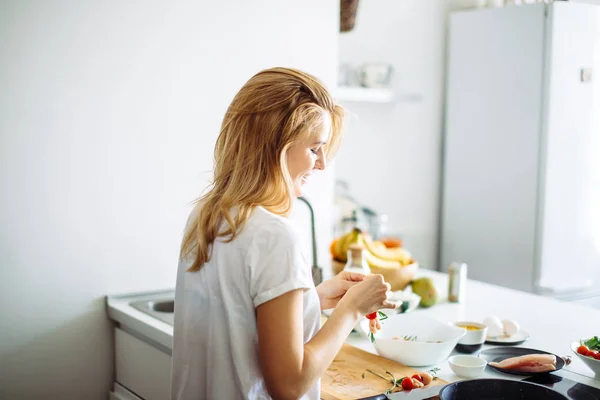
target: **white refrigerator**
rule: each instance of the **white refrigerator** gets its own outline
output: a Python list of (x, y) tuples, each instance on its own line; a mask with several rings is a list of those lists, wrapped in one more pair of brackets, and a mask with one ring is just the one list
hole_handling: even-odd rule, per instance
[(445, 271), (452, 260), (468, 263), (468, 277), (516, 289), (565, 298), (576, 298), (600, 292), (600, 105), (598, 93), (600, 74), (598, 62), (598, 45), (600, 41), (600, 6), (562, 1), (551, 3), (457, 12), (450, 16), (445, 119), (443, 146), (442, 199), (440, 227), (440, 266)]

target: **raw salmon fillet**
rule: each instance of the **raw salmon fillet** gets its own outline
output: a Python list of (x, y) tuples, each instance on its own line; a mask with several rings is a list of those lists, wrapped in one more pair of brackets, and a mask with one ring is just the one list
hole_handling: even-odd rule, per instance
[(544, 354), (530, 354), (524, 356), (509, 358), (499, 362), (490, 362), (488, 365), (499, 368), (523, 372), (546, 372), (556, 370), (556, 358), (554, 355)]

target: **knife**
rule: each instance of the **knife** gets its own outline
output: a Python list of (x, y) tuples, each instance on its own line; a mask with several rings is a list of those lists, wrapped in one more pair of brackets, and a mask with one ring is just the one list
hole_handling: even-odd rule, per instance
[(444, 385), (435, 385), (430, 387), (415, 389), (408, 391), (402, 391), (394, 393), (388, 394), (381, 394), (369, 397), (358, 399), (362, 400), (422, 400), (431, 398), (438, 395)]

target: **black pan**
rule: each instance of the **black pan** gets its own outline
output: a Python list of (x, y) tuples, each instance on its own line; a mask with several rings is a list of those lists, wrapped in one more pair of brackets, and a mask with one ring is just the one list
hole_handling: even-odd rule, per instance
[[(478, 356), (484, 359), (488, 362), (488, 367), (500, 372), (514, 375), (531, 376), (543, 375), (552, 372), (554, 372), (563, 368), (565, 364), (564, 359), (554, 354), (539, 350), (519, 347), (495, 347), (480, 352)], [(556, 368), (554, 371), (540, 372), (523, 372), (505, 369), (489, 365), (490, 362), (500, 362), (508, 358), (517, 357), (530, 354), (548, 354), (556, 356)]]
[(544, 386), (532, 383), (502, 379), (476, 379), (456, 382), (446, 385), (439, 393), (440, 400), (515, 400), (524, 399), (531, 400), (535, 399), (554, 400), (569, 400), (565, 396), (551, 389)]

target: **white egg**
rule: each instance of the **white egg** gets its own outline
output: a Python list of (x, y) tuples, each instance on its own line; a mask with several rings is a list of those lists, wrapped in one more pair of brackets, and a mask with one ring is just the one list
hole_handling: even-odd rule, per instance
[(519, 331), (520, 328), (518, 323), (516, 321), (512, 320), (503, 320), (502, 322), (504, 333), (510, 337), (516, 335)]
[(491, 337), (501, 336), (502, 335), (504, 331), (502, 323), (500, 319), (496, 316), (491, 316), (484, 319), (483, 324), (487, 326), (488, 330), (487, 331), (487, 335)]

